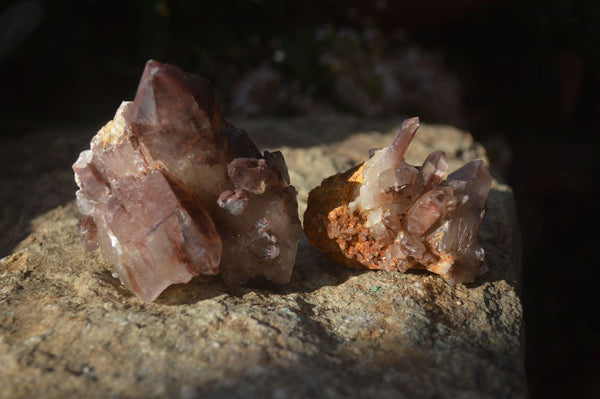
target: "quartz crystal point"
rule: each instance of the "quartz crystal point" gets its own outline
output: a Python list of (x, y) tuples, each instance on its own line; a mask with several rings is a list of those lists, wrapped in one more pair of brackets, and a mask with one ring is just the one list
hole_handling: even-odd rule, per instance
[(328, 178), (310, 193), (304, 220), (305, 231), (309, 242), (332, 257), (336, 261), (350, 267), (405, 271), (412, 268), (424, 268), (440, 275), (452, 284), (472, 282), (483, 269), (484, 252), (476, 240), (480, 224), (484, 216), (486, 202), (492, 179), (483, 160), (474, 160), (452, 173), (444, 180), (449, 164), (446, 155), (440, 151), (432, 152), (419, 168), (404, 162), (404, 155), (419, 127), (419, 118), (406, 119), (389, 147), (374, 151), (368, 161), (343, 173)]
[(112, 120), (92, 139), (90, 150), (82, 152), (73, 167), (79, 189), (76, 194), (78, 207), (83, 216), (80, 225), (80, 233), (85, 250), (91, 250), (99, 246), (104, 257), (115, 269), (124, 285), (142, 300), (151, 302), (170, 284), (188, 282), (195, 274), (221, 274), (227, 286), (236, 287), (255, 277), (264, 277), (278, 284), (289, 282), (302, 229), (297, 215), (296, 191), (290, 184), (286, 164), (280, 152), (261, 154), (246, 133), (223, 120), (209, 81), (198, 75), (188, 74), (173, 66), (150, 61), (146, 65), (134, 102), (123, 102)]

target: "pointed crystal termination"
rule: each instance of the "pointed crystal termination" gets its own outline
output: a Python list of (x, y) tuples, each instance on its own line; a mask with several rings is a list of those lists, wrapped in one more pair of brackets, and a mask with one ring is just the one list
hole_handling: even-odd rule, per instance
[(124, 102), (111, 122), (101, 129), (91, 142), (91, 149), (83, 152), (73, 166), (77, 183), (81, 189), (77, 192), (77, 204), (83, 216), (80, 230), (85, 248), (90, 249), (99, 245), (105, 259), (114, 266), (125, 286), (143, 300), (152, 301), (170, 284), (188, 282), (194, 274), (217, 274), (222, 244), (213, 222), (196, 195), (161, 168), (157, 167), (145, 148), (130, 131), (128, 121), (134, 103)]
[(80, 233), (85, 250), (91, 250), (99, 246), (104, 257), (114, 267), (124, 285), (143, 301), (152, 302), (168, 285), (187, 282), (196, 274), (220, 274), (229, 286), (238, 286), (255, 277), (264, 277), (280, 284), (289, 282), (301, 233), (297, 212), (296, 191), (290, 184), (284, 159), (280, 152), (261, 154), (246, 133), (223, 120), (209, 81), (197, 75), (187, 74), (174, 66), (148, 61), (133, 102), (124, 102), (113, 119), (93, 137), (90, 150), (83, 152), (73, 166), (79, 190), (76, 194), (78, 206), (83, 216), (80, 225)]
[(328, 178), (310, 193), (304, 220), (305, 232), (310, 243), (330, 255), (332, 259), (349, 267), (405, 271), (412, 268), (424, 268), (440, 275), (452, 284), (472, 282), (482, 270), (484, 254), (476, 239), (485, 211), (485, 207), (492, 180), (483, 160), (474, 160), (443, 179), (448, 170), (448, 159), (442, 151), (432, 152), (419, 168), (409, 165), (402, 159), (419, 126), (419, 118), (405, 120), (390, 146), (375, 151), (368, 161), (343, 173)]

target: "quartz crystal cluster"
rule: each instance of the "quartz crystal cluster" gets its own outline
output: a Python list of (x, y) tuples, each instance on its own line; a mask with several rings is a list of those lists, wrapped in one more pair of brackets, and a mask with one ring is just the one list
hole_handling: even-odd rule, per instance
[(420, 167), (411, 166), (402, 159), (419, 127), (419, 118), (406, 119), (389, 147), (371, 151), (371, 159), (344, 173), (330, 177), (310, 193), (304, 220), (306, 235), (314, 246), (330, 254), (333, 259), (350, 267), (405, 271), (412, 268), (424, 268), (440, 275), (452, 284), (472, 282), (478, 274), (484, 271), (483, 264), (484, 252), (476, 240), (485, 211), (485, 207), (492, 180), (484, 162), (478, 159), (470, 162), (452, 173), (444, 180), (449, 164), (444, 152), (438, 151), (431, 153)]
[(85, 249), (91, 250), (99, 246), (105, 259), (114, 266), (123, 284), (143, 301), (152, 301), (170, 284), (188, 282), (196, 274), (220, 274), (228, 286), (236, 287), (255, 277), (264, 277), (280, 285), (289, 281), (301, 232), (297, 211), (296, 190), (290, 184), (285, 162), (280, 152), (266, 152), (262, 155), (245, 132), (224, 121), (208, 80), (198, 75), (188, 74), (173, 66), (150, 60), (146, 66), (133, 102), (123, 102), (112, 120), (92, 138), (90, 150), (83, 151), (73, 166), (79, 189), (76, 194), (78, 207), (83, 216), (80, 225), (80, 232)]

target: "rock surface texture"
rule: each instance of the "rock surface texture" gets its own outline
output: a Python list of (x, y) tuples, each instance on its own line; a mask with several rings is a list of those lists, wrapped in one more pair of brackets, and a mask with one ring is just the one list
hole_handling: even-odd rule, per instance
[[(72, 150), (54, 168), (44, 156), (30, 158), (31, 183), (22, 198), (6, 199), (7, 206), (19, 200), (30, 219), (30, 230), (0, 263), (0, 398), (96, 397), (101, 398), (421, 398), (522, 398), (526, 396), (523, 362), (524, 351), (522, 313), (519, 297), (519, 241), (511, 189), (494, 181), (488, 199), (488, 210), (479, 234), (489, 271), (471, 284), (450, 286), (443, 279), (428, 272), (359, 271), (329, 263), (325, 256), (301, 239), (290, 284), (281, 287), (255, 281), (232, 294), (217, 276), (196, 276), (188, 284), (170, 286), (151, 304), (142, 303), (121, 285), (99, 253), (85, 254), (78, 237), (79, 214), (72, 198), (73, 186), (69, 163), (85, 144), (78, 136), (53, 132), (13, 143), (10, 151), (0, 147), (0, 160), (8, 171), (21, 154), (35, 154), (36, 144), (44, 143), (41, 154), (55, 141)], [(401, 120), (380, 122), (333, 117), (286, 120), (235, 120), (236, 124), (260, 135), (252, 137), (262, 148), (281, 149), (288, 165), (291, 182), (298, 188), (301, 213), (305, 209), (308, 192), (326, 177), (345, 170), (364, 160), (364, 148), (388, 146)], [(408, 163), (417, 164), (433, 151), (442, 149), (448, 155), (450, 171), (475, 158), (485, 158), (484, 150), (465, 133), (449, 127), (423, 125), (405, 157)], [(64, 191), (64, 204), (42, 213), (31, 201), (47, 192), (57, 196)], [(1, 182), (7, 187), (20, 187), (14, 176), (6, 175)], [(0, 231), (3, 242), (9, 231)]]
[(223, 120), (209, 81), (198, 75), (186, 73), (176, 67), (149, 60), (140, 81), (135, 101), (122, 103), (113, 119), (93, 137), (90, 150), (83, 151), (73, 166), (76, 181), (80, 189), (76, 192), (78, 208), (83, 215), (80, 225), (80, 232), (85, 249), (92, 250), (99, 246), (104, 257), (113, 266), (124, 285), (143, 301), (151, 302), (168, 286), (175, 283), (186, 283), (196, 274), (213, 275), (220, 273), (228, 286), (237, 287), (256, 277), (263, 277), (280, 284), (289, 283), (301, 230), (297, 213), (296, 190), (290, 185), (286, 164), (280, 152), (261, 154), (246, 133)]

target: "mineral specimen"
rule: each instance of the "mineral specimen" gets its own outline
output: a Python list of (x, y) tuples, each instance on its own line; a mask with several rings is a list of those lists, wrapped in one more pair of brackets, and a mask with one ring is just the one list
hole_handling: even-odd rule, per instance
[(105, 259), (113, 265), (124, 285), (143, 301), (152, 301), (170, 284), (188, 282), (196, 274), (220, 274), (228, 286), (236, 287), (255, 277), (264, 277), (278, 284), (286, 283), (290, 279), (301, 229), (297, 213), (296, 191), (290, 184), (285, 162), (280, 152), (261, 154), (246, 133), (223, 120), (209, 81), (198, 75), (188, 74), (173, 66), (150, 61), (146, 65), (134, 102), (123, 102), (112, 121), (103, 127), (91, 141), (91, 149), (82, 152), (73, 167), (79, 189), (76, 194), (78, 207), (83, 216), (80, 225), (80, 233), (85, 249), (90, 250), (99, 246)]
[(432, 152), (419, 167), (410, 166), (402, 159), (419, 127), (419, 118), (412, 118), (405, 121), (389, 147), (373, 151), (369, 160), (343, 173), (325, 179), (320, 186), (310, 192), (304, 220), (304, 227), (309, 242), (317, 248), (329, 254), (333, 260), (354, 268), (362, 268), (405, 271), (412, 268), (424, 268), (440, 275), (452, 284), (472, 282), (478, 274), (485, 271), (483, 266), (484, 252), (476, 239), (485, 211), (485, 207), (492, 179), (483, 160), (474, 160), (452, 173), (443, 181), (449, 165), (446, 155), (440, 151)]

